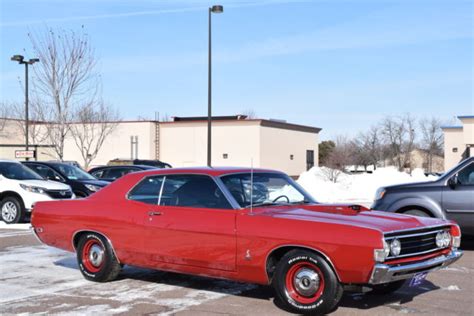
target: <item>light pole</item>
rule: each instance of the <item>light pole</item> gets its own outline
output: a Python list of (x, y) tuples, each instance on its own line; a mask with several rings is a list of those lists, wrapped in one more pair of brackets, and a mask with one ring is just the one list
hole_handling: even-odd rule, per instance
[(29, 90), (28, 81), (28, 65), (32, 65), (36, 62), (40, 62), (38, 58), (28, 59), (30, 60), (24, 60), (24, 56), (20, 55), (15, 55), (11, 57), (11, 61), (16, 61), (20, 64), (24, 64), (25, 66), (25, 148), (28, 152), (29, 148), (29, 103), (28, 94)]
[(211, 72), (212, 68), (211, 47), (212, 49), (211, 42), (211, 17), (212, 13), (223, 13), (223, 5), (214, 5), (209, 8), (209, 17), (208, 15), (209, 22), (209, 26), (208, 33), (209, 37), (208, 42), (209, 47), (208, 48), (208, 125), (207, 156), (207, 164), (210, 168), (211, 164), (211, 148), (212, 136), (211, 132), (212, 118), (212, 79), (211, 81), (212, 76)]

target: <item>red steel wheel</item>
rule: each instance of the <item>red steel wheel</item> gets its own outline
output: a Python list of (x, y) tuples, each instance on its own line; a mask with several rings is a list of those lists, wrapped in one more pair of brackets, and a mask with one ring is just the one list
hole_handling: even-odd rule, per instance
[(96, 239), (88, 239), (84, 245), (82, 251), (82, 262), (84, 266), (89, 272), (94, 273), (99, 272), (104, 263), (105, 259), (105, 251), (104, 247), (100, 241)]
[(287, 291), (289, 296), (296, 301), (302, 304), (312, 304), (320, 298), (325, 288), (324, 276), (320, 269), (314, 264), (310, 262), (299, 262), (291, 267), (286, 274), (285, 282)]

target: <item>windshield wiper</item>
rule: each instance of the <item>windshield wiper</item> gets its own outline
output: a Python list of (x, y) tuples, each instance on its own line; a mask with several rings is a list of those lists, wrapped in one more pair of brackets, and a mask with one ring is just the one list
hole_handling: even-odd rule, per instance
[(299, 204), (310, 204), (313, 202), (306, 200), (301, 200), (303, 201), (298, 201), (287, 203), (292, 205)]

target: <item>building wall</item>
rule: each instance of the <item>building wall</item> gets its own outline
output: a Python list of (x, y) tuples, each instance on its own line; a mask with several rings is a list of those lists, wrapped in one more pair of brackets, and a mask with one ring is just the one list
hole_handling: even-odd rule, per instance
[(314, 150), (314, 165), (318, 167), (318, 148), (319, 138), (318, 134), (284, 129), (269, 127), (261, 127), (260, 131), (261, 135), (261, 166), (265, 168), (277, 169), (283, 171), (292, 176), (297, 176), (306, 170), (306, 150)]
[(463, 125), (463, 138), (464, 144), (469, 145), (474, 145), (474, 117), (470, 118), (460, 118), (461, 121)]
[[(250, 166), (252, 158), (254, 167), (260, 167), (259, 127), (258, 123), (253, 121), (225, 122), (215, 121), (212, 126), (212, 166)], [(176, 167), (195, 166), (205, 166), (207, 163), (207, 122), (170, 122), (170, 123), (160, 123), (160, 160), (167, 162)], [(227, 158), (224, 158), (224, 154), (227, 154)]]
[[(123, 122), (119, 123), (112, 133), (106, 139), (99, 152), (98, 156), (94, 159), (89, 167), (100, 165), (105, 165), (109, 161), (116, 158), (122, 158), (131, 159), (131, 136), (138, 136), (138, 159), (155, 159), (155, 123), (143, 121), (144, 122)], [(65, 146), (65, 155), (64, 160), (74, 160), (79, 162), (79, 164), (83, 165), (83, 159), (79, 150), (73, 138), (69, 137), (66, 141)]]
[(445, 171), (453, 167), (461, 161), (463, 152), (466, 148), (464, 141), (464, 137), (463, 128), (443, 128), (444, 136), (444, 140), (445, 154), (444, 165)]

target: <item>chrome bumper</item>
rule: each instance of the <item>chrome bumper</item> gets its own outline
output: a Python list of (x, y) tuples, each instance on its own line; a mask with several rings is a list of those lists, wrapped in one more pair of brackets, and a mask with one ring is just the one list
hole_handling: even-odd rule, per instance
[(449, 254), (440, 256), (424, 261), (411, 264), (399, 265), (377, 264), (374, 267), (369, 283), (373, 285), (387, 283), (410, 278), (417, 273), (422, 272), (429, 272), (438, 270), (451, 264), (458, 260), (463, 254), (463, 252), (459, 250), (452, 250)]

